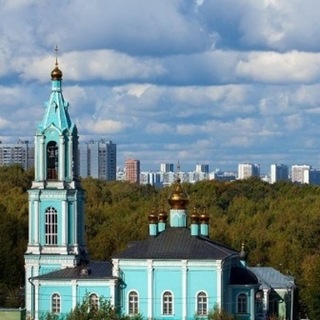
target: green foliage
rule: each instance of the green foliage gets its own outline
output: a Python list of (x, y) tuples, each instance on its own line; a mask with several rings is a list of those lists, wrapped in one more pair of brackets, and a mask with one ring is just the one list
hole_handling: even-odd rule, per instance
[(213, 310), (210, 311), (208, 315), (208, 320), (234, 320), (234, 317), (222, 309), (221, 309), (216, 305)]
[[(249, 179), (231, 182), (203, 181), (193, 184), (183, 184), (183, 188), (190, 196), (189, 211), (195, 206), (201, 210), (205, 207), (210, 216), (210, 237), (240, 251), (242, 241), (248, 254), (249, 265), (265, 265), (272, 266), (284, 273), (289, 273), (295, 277), (301, 290), (301, 298), (308, 310), (308, 314), (314, 314), (316, 318), (320, 318), (318, 311), (320, 297), (316, 291), (320, 277), (320, 258), (316, 258), (319, 251), (320, 225), (320, 186), (299, 185), (288, 182), (268, 184), (257, 179)], [(123, 182), (109, 182), (88, 178), (82, 180), (82, 185), (86, 192), (86, 237), (91, 259), (110, 259), (112, 255), (124, 249), (130, 241), (146, 239), (148, 232), (148, 214), (153, 210), (160, 211), (163, 207), (168, 213), (169, 207), (167, 200), (172, 190), (171, 186), (157, 191), (150, 186), (145, 186)], [(1, 296), (2, 292), (13, 292), (23, 284), (24, 272), (23, 256), (26, 249), (28, 231), (28, 196), (26, 190), (31, 187), (32, 171), (25, 172), (18, 166), (0, 167), (0, 259), (2, 266), (0, 273), (0, 306), (8, 306), (9, 301), (8, 294)]]

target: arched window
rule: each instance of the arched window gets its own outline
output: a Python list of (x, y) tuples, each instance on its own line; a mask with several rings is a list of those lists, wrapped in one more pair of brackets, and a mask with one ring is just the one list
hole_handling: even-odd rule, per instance
[(208, 308), (207, 307), (207, 296), (205, 292), (199, 292), (197, 296), (197, 314), (200, 315), (207, 315)]
[(128, 313), (131, 314), (137, 314), (139, 313), (138, 302), (138, 293), (136, 291), (132, 291), (129, 293), (128, 300)]
[(240, 313), (247, 313), (247, 298), (246, 294), (242, 294), (244, 293), (240, 294), (239, 295), (237, 301), (237, 312)]
[(58, 217), (56, 209), (52, 207), (48, 207), (45, 212), (45, 241), (47, 245), (57, 245), (58, 243)]
[(162, 302), (163, 310), (163, 314), (166, 315), (172, 315), (173, 313), (173, 296), (171, 292), (167, 291), (165, 293), (164, 291)]
[(61, 303), (60, 295), (56, 293), (52, 295), (51, 302), (51, 309), (52, 313), (56, 314), (60, 313)]
[(47, 146), (47, 179), (50, 180), (57, 180), (58, 178), (58, 147), (56, 142), (52, 141), (50, 141)]
[(96, 311), (99, 307), (99, 296), (98, 298), (97, 294), (92, 293), (89, 297), (90, 309), (90, 311)]

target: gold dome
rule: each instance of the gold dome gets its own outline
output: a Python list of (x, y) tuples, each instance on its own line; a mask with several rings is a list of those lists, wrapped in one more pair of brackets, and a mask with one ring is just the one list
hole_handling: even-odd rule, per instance
[(150, 224), (154, 224), (158, 222), (158, 218), (157, 213), (156, 215), (154, 208), (150, 214), (149, 213), (148, 219)]
[(168, 217), (168, 215), (164, 209), (163, 207), (162, 210), (160, 212), (158, 216), (158, 220), (161, 222), (166, 222)]
[(62, 78), (63, 73), (61, 73), (63, 72), (59, 69), (58, 64), (57, 62), (56, 65), (54, 69), (52, 70), (51, 75), (51, 79), (54, 80), (61, 80)]
[(210, 219), (209, 215), (207, 213), (205, 208), (204, 208), (202, 213), (200, 214), (199, 219), (202, 224), (208, 224)]
[(187, 194), (184, 192), (182, 188), (180, 179), (178, 178), (176, 183), (175, 185), (175, 189), (174, 191), (169, 198), (168, 201), (171, 206), (172, 209), (185, 209), (187, 206), (189, 202), (189, 198)]
[(192, 213), (190, 217), (191, 221), (191, 224), (198, 224), (199, 220), (199, 216), (197, 210), (196, 206), (195, 208), (194, 206), (194, 211)]

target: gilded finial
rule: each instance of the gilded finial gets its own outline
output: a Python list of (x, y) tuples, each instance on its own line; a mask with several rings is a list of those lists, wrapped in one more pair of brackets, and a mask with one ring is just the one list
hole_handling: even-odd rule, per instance
[(247, 254), (245, 250), (245, 246), (244, 242), (242, 242), (241, 247), (241, 251), (239, 253), (239, 258), (242, 260), (246, 260), (247, 256)]
[(210, 219), (209, 215), (208, 215), (206, 207), (204, 205), (202, 213), (200, 213), (200, 217), (199, 218), (201, 222), (201, 223), (205, 224), (209, 224), (208, 223)]
[(59, 50), (57, 45), (56, 44), (55, 51), (55, 68), (52, 70), (51, 75), (51, 79), (54, 80), (60, 80), (62, 79), (62, 75), (63, 75), (61, 70), (59, 69), (58, 64), (58, 52)]
[(55, 54), (56, 60), (55, 65), (58, 66), (58, 52), (59, 50), (57, 45), (56, 44), (55, 50)]
[(199, 220), (199, 215), (197, 211), (197, 207), (195, 205), (192, 213), (190, 217), (191, 219), (191, 223), (194, 224), (198, 224)]

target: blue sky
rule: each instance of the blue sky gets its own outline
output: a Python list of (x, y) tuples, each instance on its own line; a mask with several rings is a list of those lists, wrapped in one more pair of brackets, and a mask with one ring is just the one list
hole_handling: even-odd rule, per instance
[(268, 172), (271, 163), (304, 164), (320, 167), (320, 21), (318, 16), (320, 5), (318, 0), (137, 0), (0, 0), (0, 137), (2, 141), (15, 141), (19, 138), (32, 140), (36, 126), (43, 116), (44, 104), (50, 93), (50, 73), (54, 66), (54, 47), (59, 46), (59, 64), (64, 74), (64, 96), (70, 103), (70, 113), (79, 130), (81, 141), (104, 138), (118, 144), (118, 165), (122, 167), (126, 158), (141, 159), (142, 169), (158, 169), (161, 162), (181, 163), (181, 171), (193, 170), (197, 163), (209, 164), (211, 169), (236, 170), (238, 162), (252, 162), (260, 164), (263, 172)]

